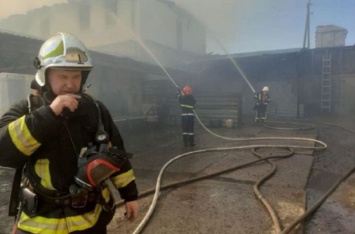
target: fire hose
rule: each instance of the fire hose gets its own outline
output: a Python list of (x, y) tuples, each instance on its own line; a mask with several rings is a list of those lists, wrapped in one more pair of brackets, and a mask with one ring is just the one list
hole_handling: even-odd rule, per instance
[[(276, 229), (280, 234), (281, 228), (277, 216), (272, 208), (259, 192), (258, 187), (260, 186), (276, 172), (276, 166), (269, 160), (276, 158), (286, 158), (292, 156), (294, 153), (294, 148), (302, 149), (306, 149), (318, 151), (324, 151), (328, 146), (323, 142), (315, 139), (295, 137), (268, 137), (246, 138), (233, 138), (221, 136), (208, 129), (201, 121), (195, 111), (195, 116), (203, 128), (208, 132), (217, 137), (228, 140), (239, 141), (268, 140), (294, 140), (312, 142), (319, 144), (320, 146), (311, 147), (295, 145), (254, 145), (218, 148), (214, 148), (201, 150), (191, 151), (177, 156), (167, 162), (162, 168), (158, 176), (155, 189), (146, 191), (140, 194), (141, 197), (154, 193), (154, 196), (150, 207), (145, 216), (133, 233), (139, 233), (144, 227), (153, 213), (161, 189), (165, 189), (190, 183), (202, 180), (239, 169), (246, 167), (261, 161), (266, 161), (272, 165), (273, 169), (270, 173), (257, 182), (254, 187), (254, 193), (261, 201), (268, 211), (274, 223)], [(236, 166), (211, 174), (173, 183), (167, 185), (161, 186), (161, 180), (164, 172), (168, 167), (171, 164), (177, 160), (182, 158), (188, 156), (200, 153), (229, 150), (235, 150), (238, 149), (251, 149), (254, 155), (259, 157), (259, 159), (248, 163)], [(255, 150), (260, 148), (282, 148), (290, 151), (288, 154), (280, 156), (261, 157)], [(116, 203), (117, 206), (122, 203)]]

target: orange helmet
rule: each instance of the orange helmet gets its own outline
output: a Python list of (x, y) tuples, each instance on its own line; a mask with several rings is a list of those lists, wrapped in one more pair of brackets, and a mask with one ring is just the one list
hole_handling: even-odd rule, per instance
[(183, 93), (186, 95), (191, 95), (192, 91), (191, 87), (187, 85), (183, 88)]

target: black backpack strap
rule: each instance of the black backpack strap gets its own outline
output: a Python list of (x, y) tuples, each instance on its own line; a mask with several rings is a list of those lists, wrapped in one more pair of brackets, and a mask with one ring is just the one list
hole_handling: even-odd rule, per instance
[(95, 104), (97, 108), (98, 112), (98, 127), (95, 135), (95, 139), (96, 143), (101, 144), (108, 144), (110, 140), (109, 141), (109, 136), (107, 132), (105, 131), (104, 126), (102, 120), (101, 114), (101, 110), (99, 105), (96, 101)]
[[(18, 214), (19, 202), (19, 198), (21, 183), (23, 171), (24, 166), (20, 168), (17, 168), (14, 176), (11, 193), (9, 205), (8, 216), (15, 216)], [(28, 103), (28, 109), (29, 113), (38, 108), (43, 104), (41, 97), (31, 94), (27, 97)]]
[(34, 110), (42, 106), (43, 104), (42, 97), (31, 94), (27, 97), (28, 103), (28, 110), (30, 114), (33, 110)]
[(86, 93), (82, 93), (82, 96), (86, 97), (88, 99), (95, 104), (96, 107), (98, 112), (98, 127), (95, 136), (95, 141), (98, 145), (103, 144), (108, 144), (109, 140), (110, 141), (108, 133), (105, 130), (104, 125), (102, 119), (101, 112), (101, 108), (96, 99), (90, 95)]
[(15, 173), (14, 177), (10, 199), (9, 206), (8, 216), (15, 216), (18, 214), (19, 198), (20, 190), (22, 175), (23, 168), (17, 168)]

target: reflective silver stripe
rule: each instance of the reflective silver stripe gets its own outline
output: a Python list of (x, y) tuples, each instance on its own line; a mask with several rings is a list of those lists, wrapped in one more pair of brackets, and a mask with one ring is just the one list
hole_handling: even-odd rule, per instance
[(22, 116), (22, 117), (14, 121), (8, 125), (8, 130), (12, 141), (18, 150), (24, 154), (25, 155), (29, 156), (39, 148), (41, 144), (31, 135), (31, 133), (28, 128), (25, 121), (25, 116)]
[(82, 231), (89, 228), (93, 227), (97, 221), (99, 217), (102, 210), (102, 205), (97, 204), (94, 210), (80, 215), (73, 216), (61, 218), (47, 218), (40, 216), (30, 217), (23, 212), (22, 211), (18, 226), (21, 229), (33, 233), (47, 233), (66, 234), (69, 232), (78, 231)]
[(194, 106), (182, 104), (179, 106), (192, 109), (194, 108)]
[[(92, 227), (96, 224), (98, 220), (102, 210), (102, 205), (96, 203), (95, 209), (80, 215), (56, 218), (49, 218), (43, 217), (39, 215), (34, 217), (29, 217), (22, 211), (19, 222), (18, 227), (23, 230), (32, 233), (45, 233), (66, 234), (70, 232), (78, 231), (82, 231)], [(107, 187), (102, 190), (102, 195), (106, 202), (110, 202), (110, 192)]]
[(194, 116), (194, 113), (183, 113), (180, 115), (185, 116)]

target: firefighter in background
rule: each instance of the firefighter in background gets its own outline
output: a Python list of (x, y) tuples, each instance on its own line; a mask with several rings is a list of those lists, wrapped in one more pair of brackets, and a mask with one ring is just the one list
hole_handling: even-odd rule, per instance
[(181, 109), (181, 121), (182, 125), (183, 141), (184, 146), (195, 146), (194, 133), (194, 114), (193, 109), (195, 108), (196, 102), (196, 101), (192, 94), (192, 90), (190, 86), (186, 85), (181, 92), (180, 89), (177, 94), (178, 102), (180, 103)]
[(269, 89), (266, 85), (262, 90), (261, 92), (255, 93), (254, 97), (257, 101), (254, 107), (254, 110), (256, 110), (255, 122), (257, 123), (260, 122), (265, 122), (266, 120), (266, 116), (267, 106), (270, 101), (270, 97), (268, 91), (269, 93)]
[[(0, 166), (16, 168), (16, 174), (24, 168), (22, 178), (20, 177), (16, 194), (12, 193), (10, 200), (9, 211), (10, 216), (17, 212), (17, 216), (13, 232), (18, 234), (39, 233), (63, 234), (70, 233), (96, 233), (105, 234), (108, 225), (114, 216), (115, 208), (113, 196), (108, 186), (105, 182), (108, 178), (116, 188), (125, 202), (126, 216), (131, 222), (138, 216), (138, 192), (133, 171), (129, 160), (119, 131), (114, 123), (110, 114), (104, 104), (84, 93), (83, 88), (89, 74), (93, 67), (91, 59), (85, 46), (79, 39), (72, 35), (65, 33), (59, 33), (44, 42), (34, 63), (37, 70), (35, 78), (38, 85), (41, 89), (40, 96), (30, 95), (28, 99), (19, 101), (8, 110), (0, 119)], [(15, 206), (15, 212), (11, 209), (14, 203), (12, 198), (19, 198), (19, 206)]]

